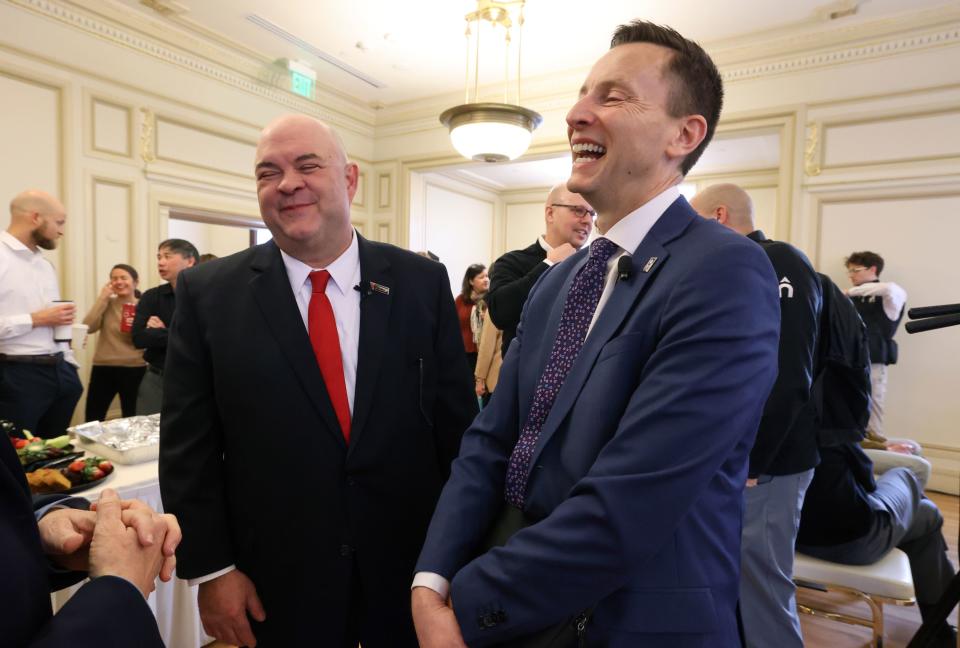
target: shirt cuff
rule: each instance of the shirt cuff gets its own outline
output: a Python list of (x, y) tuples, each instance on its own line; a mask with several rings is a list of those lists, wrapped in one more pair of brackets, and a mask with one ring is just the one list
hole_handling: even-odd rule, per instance
[(450, 584), (448, 580), (441, 575), (431, 572), (417, 572), (414, 577), (411, 589), (418, 587), (425, 587), (438, 593), (445, 600), (448, 598), (450, 590)]
[(228, 567), (207, 575), (192, 579), (188, 579), (188, 585), (193, 587), (212, 580), (228, 573), (236, 569), (236, 565), (229, 565)]
[[(35, 519), (39, 522), (42, 517), (51, 511), (68, 508), (74, 508), (84, 510), (89, 510), (90, 502), (84, 498), (80, 497), (67, 497), (34, 510)], [(71, 506), (71, 504), (80, 504), (83, 506)]]
[(20, 314), (7, 316), (0, 318), (2, 321), (2, 329), (4, 329), (6, 334), (5, 337), (16, 337), (27, 334), (34, 328), (31, 314)]

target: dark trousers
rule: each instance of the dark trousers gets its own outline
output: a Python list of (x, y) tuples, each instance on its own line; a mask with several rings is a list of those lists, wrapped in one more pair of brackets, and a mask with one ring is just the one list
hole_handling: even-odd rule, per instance
[(115, 396), (119, 394), (123, 418), (135, 415), (137, 395), (139, 387), (145, 371), (145, 367), (131, 367), (100, 365), (93, 365), (88, 386), (85, 414), (85, 421), (102, 421), (106, 416), (110, 404)]
[(0, 419), (9, 420), (19, 427), (43, 438), (54, 438), (65, 433), (83, 389), (75, 367), (61, 358), (54, 365), (33, 364), (5, 361), (0, 362)]
[(874, 512), (874, 522), (869, 532), (862, 537), (841, 545), (823, 547), (797, 546), (802, 552), (822, 559), (843, 564), (863, 565), (875, 563), (895, 546), (907, 553), (911, 568), (917, 601), (923, 616), (926, 610), (937, 601), (952, 579), (955, 571), (947, 556), (947, 547), (941, 531), (943, 520), (935, 504), (924, 497), (917, 478), (907, 468), (898, 467), (885, 472), (877, 481), (877, 489), (868, 496)]

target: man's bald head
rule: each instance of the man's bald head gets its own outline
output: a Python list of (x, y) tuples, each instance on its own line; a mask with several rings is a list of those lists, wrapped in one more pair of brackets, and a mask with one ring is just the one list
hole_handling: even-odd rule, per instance
[(263, 130), (257, 147), (255, 165), (258, 199), (263, 220), (273, 235), (275, 243), (288, 254), (316, 268), (324, 267), (336, 259), (352, 243), (353, 231), (350, 216), (351, 203), (357, 190), (359, 171), (357, 165), (347, 160), (343, 144), (335, 131), (320, 120), (301, 114), (289, 114), (274, 120)]
[(66, 212), (62, 203), (52, 195), (41, 190), (31, 189), (17, 194), (10, 202), (11, 221), (8, 232), (33, 250), (39, 247), (50, 250), (55, 249), (57, 240), (62, 236), (66, 218)]
[(257, 160), (261, 160), (261, 150), (265, 144), (280, 138), (292, 137), (301, 138), (318, 138), (330, 143), (329, 149), (332, 155), (339, 156), (339, 161), (343, 162), (347, 160), (343, 141), (337, 132), (321, 120), (307, 115), (299, 114), (286, 114), (275, 119), (266, 126), (261, 132), (257, 150)]
[(716, 220), (726, 227), (745, 235), (755, 231), (754, 213), (752, 200), (747, 192), (737, 185), (729, 183), (724, 183), (710, 186), (696, 194), (691, 201), (691, 205), (702, 217)]

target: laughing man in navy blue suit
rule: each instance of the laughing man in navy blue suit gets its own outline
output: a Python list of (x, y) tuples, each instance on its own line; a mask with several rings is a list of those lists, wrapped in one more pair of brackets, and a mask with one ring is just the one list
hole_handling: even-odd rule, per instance
[[(622, 648), (739, 646), (735, 611), (739, 588), (740, 528), (748, 457), (764, 403), (776, 375), (779, 314), (776, 277), (762, 249), (743, 237), (698, 217), (676, 188), (708, 143), (720, 114), (723, 87), (716, 68), (700, 47), (668, 29), (637, 21), (617, 30), (610, 50), (594, 66), (566, 120), (574, 161), (568, 188), (583, 195), (598, 212), (597, 231), (617, 247), (608, 259), (601, 293), (581, 345), (540, 427), (524, 477), (519, 513), (512, 514), (504, 495), (515, 501), (508, 469), (542, 397), (545, 370), (563, 352), (554, 339), (569, 341), (565, 303), (594, 249), (610, 249), (599, 240), (543, 274), (527, 301), (518, 334), (507, 353), (495, 396), (467, 432), (432, 521), (418, 565), (412, 595), (414, 617), (422, 647), (515, 645), (548, 629), (577, 634), (572, 644)], [(519, 514), (523, 521), (503, 545), (483, 552), (492, 526)]]

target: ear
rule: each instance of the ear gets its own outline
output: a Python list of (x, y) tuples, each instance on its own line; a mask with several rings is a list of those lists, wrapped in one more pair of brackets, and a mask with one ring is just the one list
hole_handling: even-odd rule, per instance
[(348, 162), (345, 167), (345, 173), (347, 184), (347, 190), (350, 204), (352, 204), (358, 188), (359, 169), (357, 164), (353, 162)]
[(690, 115), (680, 119), (677, 130), (672, 141), (668, 145), (666, 151), (671, 158), (683, 158), (699, 146), (707, 134), (707, 123), (704, 117), (700, 115)]
[(715, 213), (717, 221), (722, 225), (726, 225), (729, 220), (729, 213), (725, 205), (720, 205), (715, 209)]
[(554, 208), (548, 205), (545, 210), (545, 222), (548, 224), (552, 224), (554, 221)]

